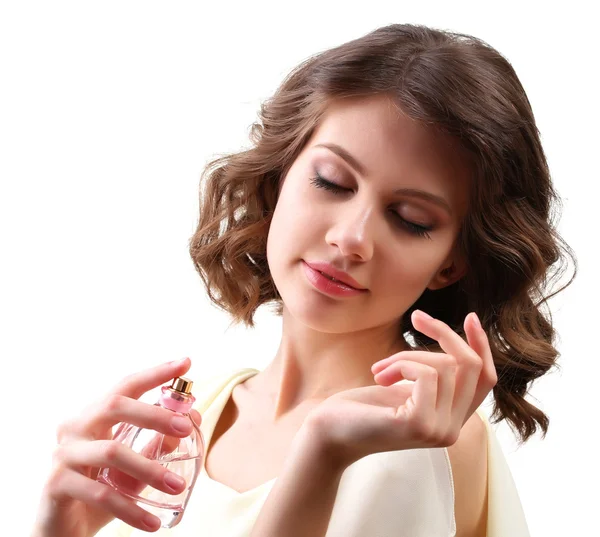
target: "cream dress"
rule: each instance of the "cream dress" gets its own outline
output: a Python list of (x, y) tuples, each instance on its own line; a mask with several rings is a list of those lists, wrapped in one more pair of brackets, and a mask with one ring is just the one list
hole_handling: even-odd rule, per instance
[[(454, 515), (454, 492), (451, 465), (446, 447), (377, 453), (363, 458), (347, 468), (341, 479), (326, 537), (453, 537), (456, 531)], [(181, 522), (172, 529), (161, 529), (153, 533), (138, 530), (117, 519), (98, 532), (98, 537), (137, 537), (151, 535), (177, 537), (248, 537), (263, 505), (276, 479), (240, 493), (210, 478), (203, 467)], [(529, 537), (525, 516), (510, 470), (491, 425), (482, 410), (478, 409), (478, 413), (484, 422), (488, 433), (488, 510), (487, 537)], [(210, 443), (215, 425), (234, 387), (260, 371), (248, 368), (219, 374), (209, 380), (194, 385), (192, 392), (196, 398), (194, 406), (203, 416), (201, 427), (207, 447)]]

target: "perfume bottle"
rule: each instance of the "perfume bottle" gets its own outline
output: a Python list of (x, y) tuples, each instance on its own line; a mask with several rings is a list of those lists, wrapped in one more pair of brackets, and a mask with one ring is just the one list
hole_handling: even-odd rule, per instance
[(119, 423), (113, 439), (121, 442), (134, 451), (143, 455), (149, 459), (158, 461), (166, 469), (179, 475), (186, 481), (186, 488), (179, 495), (169, 494), (152, 487), (115, 468), (102, 468), (98, 474), (97, 481), (111, 486), (122, 494), (136, 501), (138, 505), (158, 517), (163, 528), (171, 528), (178, 524), (182, 518), (204, 460), (205, 449), (203, 436), (199, 428), (189, 415), (195, 399), (191, 393), (192, 381), (183, 377), (176, 377), (172, 382), (171, 386), (165, 385), (161, 388), (162, 393), (156, 405), (186, 416), (191, 422), (193, 426), (192, 432), (186, 437), (181, 438), (163, 434), (156, 431), (124, 423)]

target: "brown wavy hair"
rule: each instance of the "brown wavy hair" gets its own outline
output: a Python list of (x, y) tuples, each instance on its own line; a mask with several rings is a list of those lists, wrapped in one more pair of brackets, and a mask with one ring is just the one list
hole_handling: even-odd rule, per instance
[[(261, 104), (259, 118), (250, 129), (251, 148), (209, 161), (201, 176), (199, 225), (189, 242), (189, 253), (213, 303), (230, 314), (234, 322), (254, 327), (253, 316), (258, 307), (269, 302), (279, 316), (283, 304), (269, 272), (266, 254), (267, 234), (282, 180), (314, 131), (329, 104), (335, 100), (386, 94), (410, 117), (457, 140), (469, 156), (473, 177), (470, 207), (455, 244), (467, 258), (470, 269), (460, 281), (437, 291), (426, 290), (399, 321), (399, 333), (414, 342), (412, 347), (440, 351), (439, 344), (413, 328), (409, 316), (418, 308), (443, 321), (464, 337), (463, 320), (470, 311), (477, 312), (490, 341), (499, 381), (494, 388), (493, 424), (505, 419), (523, 443), (541, 427), (545, 438), (550, 420), (542, 411), (524, 399), (531, 383), (554, 367), (559, 354), (554, 345), (555, 335), (547, 300), (571, 284), (578, 268), (575, 256), (554, 227), (561, 201), (554, 190), (530, 102), (511, 64), (486, 42), (472, 36), (418, 25), (392, 24), (306, 59), (287, 76), (275, 93)], [(564, 285), (550, 293), (551, 286), (563, 275), (570, 259), (573, 264), (573, 275)]]

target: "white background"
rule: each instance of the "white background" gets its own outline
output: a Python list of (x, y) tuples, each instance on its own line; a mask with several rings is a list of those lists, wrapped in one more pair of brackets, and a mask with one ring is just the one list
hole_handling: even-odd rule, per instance
[(558, 332), (562, 370), (536, 382), (530, 398), (552, 418), (547, 439), (534, 438), (518, 450), (505, 423), (496, 429), (519, 491), (533, 537), (590, 534), (596, 526), (599, 472), (595, 439), (598, 366), (596, 304), (600, 298), (596, 275), (598, 171), (597, 43), (592, 25), (591, 3), (573, 2), (550, 8), (546, 2), (450, 2), (410, 4), (402, 2), (263, 2), (27, 2), (4, 2), (0, 10), (0, 256), (0, 356), (2, 360), (2, 494), (6, 535), (27, 535), (50, 464), (57, 423), (76, 414), (126, 374), (184, 356), (192, 357), (191, 379), (222, 369), (265, 366), (276, 350), (281, 322), (266, 311), (259, 312), (257, 329), (228, 328), (229, 318), (210, 305), (188, 255), (187, 243), (196, 225), (198, 182), (203, 166), (212, 157), (248, 146), (247, 134), (262, 100), (268, 98), (291, 68), (308, 56), (393, 22), (411, 22), (473, 34), (489, 42), (512, 62), (531, 100), (556, 186), (565, 203), (559, 229), (578, 255), (580, 270), (576, 283), (551, 303)]

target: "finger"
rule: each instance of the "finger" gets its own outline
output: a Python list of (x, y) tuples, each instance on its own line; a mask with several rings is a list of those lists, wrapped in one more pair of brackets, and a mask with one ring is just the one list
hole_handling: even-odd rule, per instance
[(426, 351), (404, 351), (397, 354), (396, 360), (374, 376), (375, 381), (382, 386), (389, 386), (397, 382), (403, 378), (401, 368), (398, 364), (401, 361), (406, 361), (417, 362), (434, 368), (438, 373), (438, 389), (436, 401), (436, 411), (443, 416), (449, 421), (453, 407), (453, 403), (456, 385), (457, 362), (453, 357), (443, 353), (430, 352)]
[(468, 343), (445, 323), (439, 320), (430, 317), (416, 309), (412, 316), (413, 323), (415, 328), (438, 342), (444, 351), (456, 358), (458, 365), (456, 382), (457, 386), (454, 404), (454, 416), (459, 416), (462, 425), (472, 404), (478, 380), (483, 367), (483, 359)]
[(121, 489), (128, 493), (139, 493), (140, 482), (169, 494), (179, 494), (185, 490), (186, 486), (184, 482), (177, 485), (176, 481), (181, 481), (176, 474), (171, 473), (159, 463), (133, 451), (121, 443), (113, 441), (75, 441), (58, 447), (53, 458), (63, 465), (73, 469), (85, 467), (109, 468), (112, 479)]
[(384, 359), (380, 360), (372, 365), (371, 368), (372, 373), (375, 375), (382, 371), (389, 365), (397, 360), (398, 355), (402, 352), (408, 352), (406, 351), (401, 351), (394, 354)]
[[(84, 418), (71, 423), (69, 437), (97, 438), (95, 431), (105, 430), (120, 422), (158, 431), (164, 434), (182, 437), (189, 435), (192, 430), (192, 425), (189, 419), (182, 414), (154, 405), (139, 401), (122, 395), (113, 394), (99, 404), (92, 406), (90, 410), (84, 413)], [(115, 437), (119, 434), (117, 430)]]
[[(478, 400), (477, 387), (483, 367), (483, 358), (478, 354), (476, 349), (472, 349), (477, 355), (476, 362), (465, 362), (471, 367), (462, 367), (457, 374), (459, 386), (457, 396), (454, 403), (453, 426), (457, 426), (461, 428), (471, 415), (474, 410), (479, 406), (481, 400)], [(477, 316), (473, 312), (465, 317), (464, 327), (468, 339), (475, 327), (476, 323), (473, 319)]]
[(466, 359), (471, 363), (480, 363), (481, 359), (463, 338), (445, 323), (441, 320), (430, 317), (425, 313), (419, 310), (415, 310), (412, 314), (411, 319), (414, 327), (420, 332), (437, 341), (445, 352), (455, 357), (461, 362)]
[(123, 379), (114, 387), (109, 392), (109, 394), (118, 394), (137, 399), (147, 392), (171, 380), (176, 377), (184, 375), (188, 371), (191, 366), (191, 360), (187, 357), (182, 360), (170, 362), (129, 375)]
[[(142, 448), (139, 454), (150, 460), (162, 460), (164, 456), (169, 454), (179, 447), (180, 443), (180, 439), (175, 437), (160, 434), (156, 433)], [(118, 482), (123, 489), (132, 491), (132, 495), (138, 495), (147, 487), (146, 483), (137, 480), (118, 469), (110, 468), (111, 479)], [(96, 473), (95, 478), (100, 474)]]
[(473, 312), (471, 315), (467, 316), (464, 326), (467, 339), (469, 344), (483, 360), (483, 367), (476, 386), (473, 402), (467, 413), (466, 420), (480, 406), (485, 399), (492, 388), (496, 385), (498, 378), (488, 337), (485, 331), (482, 327), (477, 315)]
[(89, 479), (77, 472), (69, 468), (63, 468), (61, 472), (61, 478), (52, 487), (51, 495), (58, 500), (73, 498), (91, 506), (109, 512), (129, 525), (144, 531), (156, 531), (161, 525), (160, 519), (140, 507), (130, 499), (108, 486)]
[(437, 420), (436, 413), (436, 405), (438, 390), (438, 380), (439, 376), (436, 369), (427, 365), (422, 364), (405, 360), (400, 360), (393, 365), (399, 368), (403, 377), (408, 380), (414, 381), (412, 396), (406, 400), (405, 404), (400, 406), (397, 412), (397, 416), (405, 417), (422, 428), (421, 433), (426, 434), (434, 428)]
[(445, 356), (447, 354), (431, 351), (406, 350), (408, 351), (401, 351), (390, 356), (373, 364), (371, 370), (374, 375), (377, 375), (382, 372), (395, 362), (401, 359), (421, 361), (423, 363), (421, 360), (427, 360), (429, 356)]
[(200, 413), (195, 409), (191, 409), (190, 411), (190, 415), (198, 427), (199, 426), (200, 426), (202, 422), (202, 417)]
[[(157, 460), (162, 460), (164, 456), (171, 453), (179, 447), (181, 443), (181, 439), (173, 436), (156, 433), (154, 437), (146, 444), (143, 447), (139, 453), (148, 459)], [(132, 446), (137, 448), (137, 445)], [(134, 451), (138, 452), (135, 448)]]

